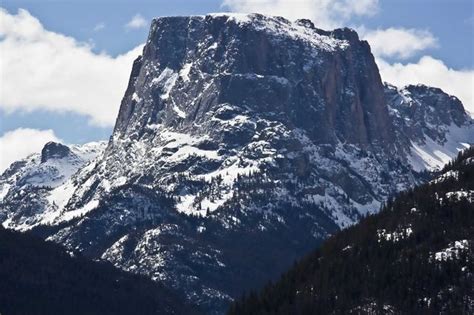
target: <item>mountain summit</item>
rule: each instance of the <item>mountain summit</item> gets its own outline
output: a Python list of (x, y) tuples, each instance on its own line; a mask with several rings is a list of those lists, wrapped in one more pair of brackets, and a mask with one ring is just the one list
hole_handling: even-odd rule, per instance
[[(148, 275), (186, 293), (188, 300), (216, 313), (222, 312), (228, 303), (248, 288), (257, 286), (276, 276), (296, 259), (339, 229), (353, 224), (366, 214), (375, 212), (389, 196), (426, 179), (425, 171), (437, 168), (474, 140), (473, 123), (458, 100), (437, 89), (422, 86), (400, 89), (383, 84), (368, 43), (359, 39), (356, 32), (346, 28), (323, 32), (307, 20), (289, 21), (283, 18), (252, 14), (213, 14), (204, 16), (154, 18), (142, 56), (135, 60), (111, 139), (103, 152), (57, 186), (34, 185), (18, 186), (24, 173), (21, 162), (3, 174), (0, 180), (2, 195), (0, 217), (5, 227), (32, 231), (96, 259), (104, 259), (125, 270)], [(34, 204), (24, 203), (25, 197), (36, 200)]]
[[(135, 62), (130, 83), (122, 103), (114, 133), (115, 136), (129, 135), (134, 130), (144, 130), (151, 124), (159, 124), (165, 127), (174, 127), (184, 131), (202, 132), (204, 128), (211, 128), (231, 119), (231, 114), (256, 113), (267, 119), (303, 129), (314, 142), (325, 144), (341, 141), (364, 146), (389, 144), (394, 132), (389, 123), (388, 109), (385, 104), (383, 87), (377, 67), (367, 42), (361, 41), (353, 30), (343, 29), (328, 32), (317, 29), (311, 24), (302, 20), (292, 23), (284, 19), (255, 14), (251, 15), (212, 15), (204, 17), (167, 17), (153, 20), (147, 43), (142, 57)], [(159, 76), (149, 76), (154, 72)]]

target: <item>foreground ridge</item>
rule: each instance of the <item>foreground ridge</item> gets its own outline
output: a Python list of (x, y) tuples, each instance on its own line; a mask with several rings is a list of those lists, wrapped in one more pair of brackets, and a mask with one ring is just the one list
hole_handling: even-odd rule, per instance
[(279, 281), (266, 287), (258, 294), (253, 293), (232, 305), (229, 314), (358, 314), (362, 313), (387, 314), (470, 314), (474, 311), (474, 210), (474, 147), (459, 154), (455, 161), (446, 166), (441, 175), (431, 182), (402, 193), (394, 199), (387, 202), (381, 212), (364, 219), (356, 225), (338, 233), (322, 244), (321, 248), (304, 258), (281, 277)]
[(20, 314), (53, 315), (68, 314), (72, 315), (95, 314), (173, 314), (180, 315), (197, 314), (189, 307), (184, 304), (180, 296), (145, 277), (127, 273), (117, 269), (109, 263), (103, 262), (94, 262), (84, 257), (72, 255), (56, 244), (50, 243), (31, 235), (7, 230), (0, 226), (0, 310), (5, 314)]

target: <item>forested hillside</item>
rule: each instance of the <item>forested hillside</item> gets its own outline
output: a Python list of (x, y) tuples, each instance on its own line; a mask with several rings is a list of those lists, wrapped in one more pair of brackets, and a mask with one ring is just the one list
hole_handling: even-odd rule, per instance
[(126, 273), (115, 268), (109, 263), (92, 262), (82, 257), (71, 257), (61, 246), (42, 240), (31, 235), (10, 231), (0, 227), (0, 314), (4, 315), (27, 314), (42, 315), (67, 314), (71, 315), (116, 314), (194, 314), (179, 298), (163, 286), (144, 277)]
[(429, 183), (403, 193), (387, 203), (379, 214), (369, 216), (353, 227), (344, 230), (329, 239), (318, 249), (299, 262), (276, 283), (267, 285), (260, 293), (251, 293), (231, 306), (229, 314), (436, 314), (474, 314), (474, 308), (474, 202), (474, 148), (470, 147), (444, 168), (439, 177)]

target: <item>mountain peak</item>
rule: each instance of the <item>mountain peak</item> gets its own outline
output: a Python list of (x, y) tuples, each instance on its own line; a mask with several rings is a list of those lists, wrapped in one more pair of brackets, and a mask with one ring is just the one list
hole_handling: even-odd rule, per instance
[(386, 146), (393, 134), (388, 121), (388, 114), (384, 99), (383, 88), (375, 61), (366, 42), (360, 41), (355, 31), (347, 28), (339, 29), (329, 32), (317, 29), (308, 19), (291, 22), (284, 18), (255, 14), (211, 14), (204, 16), (178, 17), (165, 17), (154, 19), (142, 57), (135, 62), (129, 87), (123, 100), (115, 129), (115, 136), (129, 136), (140, 137), (146, 133), (147, 125), (156, 125), (194, 129), (199, 125), (211, 123), (209, 118), (226, 104), (247, 113), (276, 116), (279, 121), (307, 130), (311, 138), (322, 143), (334, 143), (339, 140), (366, 146), (373, 144)]
[(453, 124), (459, 127), (471, 120), (462, 103), (457, 97), (445, 93), (442, 89), (421, 84), (413, 85), (408, 85), (402, 88), (398, 88), (390, 84), (386, 84), (386, 91), (388, 96), (389, 106), (392, 111), (405, 111), (404, 117), (409, 119), (418, 124), (428, 123), (434, 126), (440, 127), (444, 125), (448, 126)]
[(43, 163), (51, 159), (60, 159), (66, 157), (72, 153), (69, 147), (60, 143), (54, 142), (50, 142), (46, 143), (41, 152), (41, 163)]
[(299, 19), (295, 21), (296, 24), (304, 26), (310, 28), (315, 29), (315, 25), (314, 24), (311, 20), (307, 19)]

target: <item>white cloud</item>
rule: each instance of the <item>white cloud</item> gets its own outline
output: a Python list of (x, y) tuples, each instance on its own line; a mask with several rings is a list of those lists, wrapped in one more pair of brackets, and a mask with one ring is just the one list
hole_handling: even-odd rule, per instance
[(437, 39), (429, 31), (416, 29), (394, 28), (389, 28), (381, 30), (383, 29), (364, 31), (363, 29), (360, 36), (368, 41), (374, 54), (374, 55), (382, 57), (393, 57), (402, 59), (406, 59), (413, 56), (418, 53), (429, 48), (433, 48), (437, 46)]
[(342, 26), (349, 20), (351, 16), (369, 16), (375, 14), (378, 9), (378, 0), (362, 0), (358, 1), (348, 0), (224, 0), (222, 6), (234, 12), (251, 13), (259, 13), (273, 15), (283, 16), (291, 20), (302, 18), (308, 18), (312, 20), (317, 27), (329, 29)]
[(105, 28), (105, 26), (106, 26), (104, 22), (99, 22), (101, 23), (96, 24), (93, 29), (96, 32), (101, 30)]
[(148, 24), (145, 18), (139, 14), (137, 14), (132, 17), (132, 19), (124, 26), (128, 29), (138, 29), (147, 27), (147, 23)]
[(424, 56), (416, 63), (410, 63), (406, 64), (398, 63), (390, 64), (382, 59), (378, 58), (377, 63), (379, 67), (383, 80), (400, 87), (410, 84), (416, 84), (421, 83), (429, 86), (438, 87), (449, 94), (454, 95), (460, 99), (467, 110), (474, 114), (474, 70), (457, 70), (447, 67), (442, 61), (429, 56)]
[(113, 126), (118, 109), (127, 84), (133, 61), (141, 52), (142, 45), (124, 54), (113, 58), (105, 53), (95, 54), (89, 44), (79, 42), (72, 38), (44, 29), (40, 22), (27, 11), (20, 9), (17, 15), (10, 14), (5, 10), (0, 8), (0, 49), (1, 53), (0, 64), (0, 108), (8, 113), (19, 110), (30, 111), (39, 109), (62, 112), (69, 111), (89, 116), (92, 123), (99, 126)]
[(24, 128), (20, 128), (4, 133), (0, 138), (0, 173), (10, 166), (10, 164), (35, 152), (40, 152), (43, 147), (47, 142), (52, 141), (60, 142), (52, 130), (43, 130)]
[(344, 17), (347, 19), (353, 15), (360, 16), (370, 16), (376, 14), (378, 11), (378, 0), (356, 0), (358, 1), (350, 0), (342, 0), (338, 1), (331, 1), (335, 11), (340, 13)]

